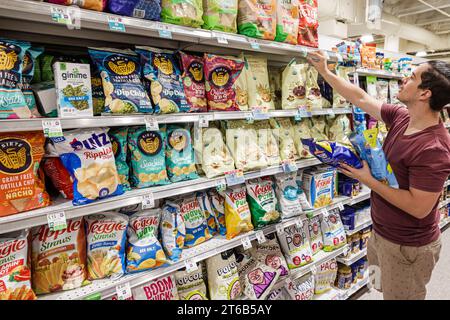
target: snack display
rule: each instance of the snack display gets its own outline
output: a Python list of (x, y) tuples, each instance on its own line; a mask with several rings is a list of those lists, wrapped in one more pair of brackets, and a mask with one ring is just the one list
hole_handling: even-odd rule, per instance
[(179, 300), (179, 298), (175, 278), (175, 277), (172, 273), (171, 275), (165, 276), (149, 282), (136, 288), (132, 289), (133, 300), (149, 300), (147, 301), (156, 300)]
[(182, 25), (191, 27), (196, 28), (202, 26), (204, 23), (202, 19), (203, 11), (202, 0), (162, 0), (161, 3), (162, 8), (161, 15), (161, 21), (178, 25)]
[(300, 228), (296, 225), (292, 225), (283, 229), (283, 233), (278, 235), (279, 242), (288, 265), (289, 269), (293, 269), (301, 267), (313, 261), (311, 249), (308, 236), (304, 229), (306, 228), (304, 226)]
[(269, 224), (278, 222), (281, 218), (280, 213), (276, 210), (277, 204), (277, 199), (273, 187), (273, 182), (270, 177), (266, 177), (246, 181), (247, 199), (251, 211), (253, 226), (256, 228), (260, 228)]
[(238, 33), (243, 34), (250, 37), (268, 40), (274, 40), (276, 34), (277, 12), (276, 0), (240, 0), (239, 3), (238, 18), (237, 22), (238, 26)]
[(184, 244), (185, 248), (193, 247), (210, 239), (212, 236), (209, 231), (208, 226), (207, 218), (201, 208), (197, 198), (195, 195), (192, 195), (176, 201), (180, 207), (180, 213), (181, 217), (185, 224), (186, 234)]
[(285, 42), (292, 44), (297, 44), (298, 33), (299, 29), (299, 4), (298, 0), (294, 0), (290, 1), (277, 1), (277, 17), (276, 34), (275, 41)]
[(165, 252), (167, 257), (171, 260), (176, 262), (181, 258), (182, 252), (184, 245), (186, 234), (186, 228), (185, 223), (181, 215), (180, 206), (176, 203), (172, 201), (166, 201), (162, 208), (160, 228), (162, 243)]
[(183, 72), (182, 74), (182, 78), (184, 90), (187, 102), (189, 105), (189, 112), (207, 112), (207, 104), (205, 87), (204, 66), (204, 62), (202, 57), (195, 56), (180, 52), (181, 59)]
[(266, 111), (270, 110), (275, 109), (270, 91), (269, 79), (267, 65), (267, 59), (259, 56), (245, 55), (246, 66), (248, 64), (248, 69), (246, 72), (248, 92), (248, 104), (250, 109), (260, 109)]
[(298, 44), (313, 47), (318, 47), (318, 0), (299, 0), (299, 25)]
[(321, 228), (323, 235), (323, 250), (327, 252), (335, 250), (345, 245), (346, 243), (346, 235), (345, 230), (340, 217), (339, 212), (332, 211), (325, 215), (325, 213), (321, 221)]
[(307, 74), (308, 64), (297, 64), (292, 60), (285, 68), (282, 74), (282, 98), (281, 105), (282, 109), (297, 109), (300, 107), (307, 107), (306, 88), (307, 78)]
[(203, 11), (204, 9), (203, 17), (204, 25), (203, 23), (202, 28), (210, 30), (215, 30), (232, 33), (237, 33), (237, 24), (238, 4), (238, 0), (225, 1), (217, 0), (203, 0)]
[(184, 270), (175, 272), (175, 276), (177, 289), (180, 300), (208, 300), (207, 295), (207, 288), (205, 283), (204, 276), (202, 269), (202, 263), (201, 261), (198, 270), (191, 272), (190, 273)]
[(205, 260), (207, 273), (209, 295), (211, 300), (234, 300), (240, 297), (242, 293), (238, 271), (238, 265), (235, 258), (233, 250), (229, 250)]
[(131, 189), (129, 179), (129, 175), (130, 169), (127, 161), (128, 155), (128, 127), (120, 127), (118, 128), (111, 128), (108, 132), (109, 137), (111, 142), (116, 166), (120, 181), (122, 185), (123, 190), (126, 191)]
[(242, 233), (250, 231), (254, 229), (252, 222), (250, 209), (246, 199), (246, 186), (236, 186), (228, 188), (224, 191), (225, 203), (225, 210), (226, 238), (231, 239)]

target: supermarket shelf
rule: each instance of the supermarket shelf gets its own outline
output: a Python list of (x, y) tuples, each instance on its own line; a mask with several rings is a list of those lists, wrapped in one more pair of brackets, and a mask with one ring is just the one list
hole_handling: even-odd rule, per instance
[(400, 73), (396, 72), (391, 72), (383, 70), (379, 70), (363, 69), (359, 68), (361, 69), (357, 69), (355, 73), (356, 73), (360, 76), (375, 76), (381, 78), (393, 79), (397, 79), (399, 80), (404, 78), (404, 75)]
[(314, 300), (348, 300), (349, 298), (367, 285), (369, 281), (369, 275), (367, 271), (366, 272), (363, 279), (358, 280), (356, 284), (352, 285), (349, 289), (338, 289), (333, 287), (332, 289), (327, 292), (323, 294), (317, 295), (314, 296)]
[[(447, 180), (444, 185), (444, 189), (445, 188), (450, 185), (450, 180)], [(450, 126), (449, 125), (449, 127), (450, 127)]]
[(450, 202), (450, 198), (448, 199), (447, 199), (443, 201), (440, 202), (438, 206), (438, 208), (441, 208), (449, 204)]
[[(246, 119), (250, 116), (252, 116), (252, 112), (245, 112), (233, 111), (231, 112), (186, 113), (178, 113), (163, 115), (147, 115), (143, 114), (123, 115), (105, 115), (93, 117), (77, 118), (73, 118), (69, 119), (65, 118), (44, 118), (26, 119), (0, 120), (0, 132), (16, 132), (18, 127), (22, 131), (34, 131), (43, 130), (42, 125), (42, 120), (60, 120), (62, 129), (102, 127), (122, 126), (145, 125), (145, 117), (155, 118), (159, 124), (178, 123), (199, 122), (201, 118), (205, 118), (209, 121), (220, 120), (231, 120)], [(313, 110), (306, 115), (310, 116), (340, 114), (352, 114), (352, 108), (337, 108), (333, 109)], [(298, 110), (278, 110), (269, 112), (269, 118), (280, 117), (294, 117), (298, 114)]]
[(351, 265), (360, 259), (367, 255), (367, 249), (363, 249), (365, 250), (360, 250), (358, 253), (350, 255), (351, 256), (347, 258), (339, 257), (338, 256), (337, 261), (346, 265), (349, 266)]
[(440, 221), (439, 226), (439, 227), (442, 231), (446, 226), (450, 224), (450, 217), (448, 217)]
[(346, 230), (347, 237), (348, 236), (350, 236), (372, 225), (372, 221), (370, 220), (366, 222), (357, 226), (352, 230)]

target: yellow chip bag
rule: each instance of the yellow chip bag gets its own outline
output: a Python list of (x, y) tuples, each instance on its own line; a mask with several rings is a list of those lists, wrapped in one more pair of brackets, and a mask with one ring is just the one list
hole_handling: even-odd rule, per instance
[(224, 191), (225, 203), (225, 224), (227, 229), (226, 236), (227, 239), (231, 239), (242, 233), (250, 231), (254, 229), (253, 225), (252, 225), (250, 209), (246, 199), (247, 194), (245, 186), (239, 186), (235, 187), (231, 187)]

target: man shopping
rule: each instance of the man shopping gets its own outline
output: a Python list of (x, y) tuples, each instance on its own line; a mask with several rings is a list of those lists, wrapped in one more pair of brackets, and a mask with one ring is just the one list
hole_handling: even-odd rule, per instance
[(399, 189), (392, 188), (373, 178), (366, 162), (361, 170), (344, 165), (339, 171), (352, 178), (357, 179), (371, 189), (371, 211), (374, 234), (369, 242), (368, 249), (369, 264), (378, 266), (381, 273), (381, 283), (384, 299), (400, 299), (404, 300), (425, 299), (426, 293), (426, 285), (430, 280), (432, 272), (439, 258), (441, 247), (438, 206), (440, 193), (450, 173), (450, 135), (439, 117), (439, 113), (450, 101), (450, 65), (440, 61), (432, 61), (419, 65), (410, 76), (403, 80), (397, 99), (405, 104), (407, 108), (397, 105), (384, 104), (368, 95), (365, 91), (330, 72), (327, 67), (325, 55), (321, 52), (309, 53), (308, 60), (334, 89), (353, 104), (380, 121), (384, 121), (390, 129), (383, 145), (383, 149), (399, 184)]

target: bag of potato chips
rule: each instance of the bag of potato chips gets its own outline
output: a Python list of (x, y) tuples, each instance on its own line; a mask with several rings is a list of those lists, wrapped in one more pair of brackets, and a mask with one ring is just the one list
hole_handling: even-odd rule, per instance
[(181, 62), (182, 60), (183, 72), (182, 77), (184, 90), (189, 107), (189, 112), (207, 112), (207, 104), (205, 86), (204, 69), (204, 65), (203, 58), (201, 57), (190, 55), (180, 52)]
[(161, 235), (162, 243), (164, 250), (166, 254), (169, 259), (175, 262), (181, 258), (182, 252), (184, 245), (186, 233), (186, 228), (185, 223), (182, 218), (179, 205), (171, 201), (166, 201), (162, 208), (161, 224)]
[(190, 196), (176, 201), (180, 207), (180, 213), (182, 218), (185, 223), (186, 231), (185, 244), (184, 242), (185, 248), (193, 247), (208, 240), (212, 237), (208, 229), (208, 226), (206, 218), (195, 195)]
[(127, 258), (127, 265), (126, 269), (128, 273), (159, 267), (166, 264), (167, 262), (166, 256), (158, 239), (159, 226), (161, 215), (161, 209), (151, 209), (139, 212), (130, 216), (129, 225), (127, 232), (128, 237)]
[(225, 216), (224, 207), (224, 202), (225, 200), (223, 196), (218, 193), (216, 189), (212, 189), (207, 191), (213, 212), (214, 217), (215, 219), (217, 231), (220, 235), (225, 236), (226, 234)]
[(255, 228), (260, 228), (279, 221), (281, 220), (281, 215), (276, 209), (278, 202), (273, 187), (273, 183), (270, 177), (266, 177), (262, 178), (258, 178), (249, 180), (246, 181), (247, 199), (250, 209), (252, 217), (252, 221)]
[(128, 127), (121, 128), (111, 128), (108, 132), (109, 137), (111, 141), (113, 151), (117, 170), (123, 189), (127, 191), (131, 189), (129, 181), (129, 171), (130, 171), (127, 160), (128, 149), (127, 140), (128, 131)]
[(211, 235), (215, 235), (217, 233), (216, 218), (210, 201), (210, 197), (208, 196), (207, 192), (203, 191), (196, 193), (196, 196), (207, 222), (209, 232)]
[(227, 229), (226, 238), (229, 240), (243, 233), (253, 230), (254, 228), (252, 224), (251, 215), (250, 209), (246, 199), (247, 194), (245, 186), (236, 186), (228, 188), (224, 191), (225, 203), (225, 211), (226, 231)]
[(130, 127), (128, 135), (128, 147), (130, 151), (131, 169), (130, 182), (133, 187), (142, 188), (153, 186), (170, 184), (167, 174), (165, 160), (166, 130), (165, 126), (160, 126), (158, 131), (147, 131), (145, 127)]
[(64, 136), (52, 138), (51, 139), (64, 165), (71, 175), (74, 182), (74, 194), (73, 205), (80, 205), (90, 203), (96, 200), (118, 195), (122, 194), (123, 190), (116, 167), (112, 145), (106, 130), (102, 128), (93, 128), (91, 129), (77, 129), (64, 132)]
[(125, 272), (125, 256), (126, 234), (129, 218), (125, 215), (113, 212), (106, 212), (99, 214), (89, 215), (85, 217), (87, 249), (87, 264), (88, 278), (91, 280), (100, 279), (108, 277), (116, 278), (122, 276)]

